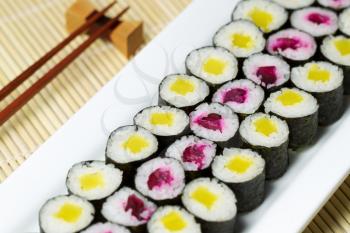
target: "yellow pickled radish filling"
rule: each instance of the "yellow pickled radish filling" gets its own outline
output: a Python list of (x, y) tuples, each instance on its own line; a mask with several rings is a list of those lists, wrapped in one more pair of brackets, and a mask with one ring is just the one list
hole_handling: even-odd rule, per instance
[(69, 223), (76, 223), (79, 219), (83, 211), (83, 209), (78, 205), (70, 203), (64, 203), (60, 208), (54, 215), (54, 217), (55, 217)]
[(334, 41), (334, 44), (336, 48), (342, 56), (346, 56), (350, 54), (350, 39), (339, 39)]
[(79, 176), (80, 186), (83, 191), (89, 191), (95, 189), (104, 187), (105, 183), (104, 177), (102, 173), (100, 172), (96, 172), (94, 173), (90, 173)]
[(311, 66), (308, 73), (308, 79), (315, 82), (323, 82), (325, 83), (329, 81), (331, 76), (329, 71), (321, 68), (321, 67), (316, 64), (315, 64)]
[(237, 33), (232, 35), (232, 44), (234, 47), (238, 47), (244, 49), (248, 49), (252, 47), (253, 47), (253, 39), (248, 35), (246, 35)]
[(186, 228), (187, 224), (187, 223), (180, 213), (176, 211), (174, 211), (170, 212), (162, 217), (161, 221), (164, 226), (168, 231), (172, 231), (177, 232), (175, 231), (180, 231)]
[(262, 10), (258, 8), (254, 8), (247, 14), (254, 23), (256, 25), (260, 28), (265, 32), (269, 32), (271, 23), (273, 23), (274, 18), (272, 14), (266, 11)]
[(170, 90), (176, 93), (177, 94), (184, 96), (190, 93), (194, 92), (195, 88), (194, 83), (190, 80), (179, 78), (177, 78), (175, 82), (170, 86)]
[(203, 70), (207, 73), (213, 75), (219, 75), (223, 74), (227, 66), (227, 62), (221, 59), (215, 58), (210, 58), (206, 60), (203, 65)]
[(281, 104), (285, 106), (289, 106), (301, 103), (304, 99), (302, 95), (301, 95), (297, 92), (293, 90), (284, 90), (277, 98), (277, 99)]
[(228, 169), (232, 172), (236, 173), (243, 174), (253, 165), (253, 160), (245, 156), (242, 156), (238, 155), (231, 159), (225, 166)]
[(138, 153), (139, 153), (149, 146), (149, 143), (147, 139), (137, 134), (133, 134), (135, 135), (130, 136), (123, 144), (124, 149), (128, 150), (135, 154)]
[(206, 187), (202, 186), (199, 186), (193, 193), (192, 191), (191, 198), (193, 199), (205, 206), (207, 209), (211, 209), (212, 207), (218, 199), (218, 196), (212, 192)]
[(174, 114), (170, 112), (162, 112), (158, 113), (152, 113), (150, 119), (150, 123), (153, 125), (163, 125), (172, 126), (174, 122)]
[(269, 136), (272, 134), (277, 132), (278, 130), (276, 125), (274, 121), (266, 117), (263, 117), (254, 121), (254, 125), (257, 132), (262, 134), (268, 137)]

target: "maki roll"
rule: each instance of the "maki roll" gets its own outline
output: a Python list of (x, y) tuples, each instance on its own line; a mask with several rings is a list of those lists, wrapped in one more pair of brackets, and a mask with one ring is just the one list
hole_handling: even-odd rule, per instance
[(186, 177), (191, 180), (200, 176), (209, 176), (210, 172), (209, 168), (213, 159), (216, 154), (216, 144), (211, 141), (204, 139), (202, 139), (192, 135), (188, 136), (184, 136), (176, 141), (171, 145), (168, 148), (165, 153), (166, 157), (177, 159), (182, 165), (186, 173)]
[(142, 233), (146, 231), (147, 223), (157, 208), (155, 204), (134, 190), (127, 187), (125, 187), (116, 192), (105, 201), (101, 212), (103, 216), (107, 221), (129, 227), (133, 233)]
[(233, 12), (232, 17), (233, 20), (243, 19), (251, 21), (257, 26), (265, 33), (269, 33), (276, 30), (280, 29), (287, 21), (288, 17), (288, 13), (284, 8), (279, 5), (269, 1), (265, 0), (247, 0), (243, 1), (240, 1), (237, 5)]
[(292, 10), (298, 9), (310, 6), (316, 1), (314, 0), (295, 0), (291, 1), (287, 0), (271, 0), (274, 2), (278, 4), (287, 9)]
[(288, 151), (288, 143), (289, 131), (287, 123), (275, 116), (268, 115), (263, 113), (257, 113), (247, 117), (241, 124), (239, 131), (241, 137), (244, 143), (243, 148), (249, 148), (259, 153), (264, 159), (266, 163), (265, 167), (266, 179), (274, 179), (283, 175), (287, 169), (289, 160)]
[(156, 158), (146, 162), (137, 169), (135, 179), (135, 185), (137, 190), (142, 194), (150, 198), (160, 204), (178, 204), (180, 195), (182, 192), (185, 185), (185, 175), (184, 170), (179, 161), (175, 159), (169, 158)]
[(269, 92), (278, 89), (289, 81), (290, 77), (290, 66), (283, 59), (278, 56), (274, 56), (266, 54), (254, 54), (245, 60), (243, 66), (243, 70), (244, 74), (248, 79), (261, 86)]
[(321, 6), (330, 8), (336, 10), (341, 10), (345, 8), (350, 7), (350, 0), (317, 0), (318, 2)]
[(309, 59), (313, 57), (316, 52), (317, 46), (315, 39), (310, 35), (306, 33), (296, 29), (286, 29), (275, 33), (270, 36), (267, 41), (267, 50), (270, 54), (275, 55), (280, 55), (289, 60), (289, 62), (293, 64), (297, 63), (302, 63)]
[(343, 71), (338, 67), (327, 62), (311, 62), (302, 66), (293, 68), (292, 71), (291, 79), (294, 85), (299, 88), (312, 94), (316, 98), (319, 105), (319, 114), (318, 119), (320, 125), (328, 125), (333, 123), (340, 118), (343, 111)]
[(330, 36), (325, 38), (321, 46), (321, 52), (322, 54), (326, 59), (339, 66), (343, 69), (344, 73), (344, 93), (346, 94), (350, 94), (350, 37), (346, 37), (341, 35), (337, 36)]
[(205, 81), (210, 87), (215, 89), (215, 87), (221, 84), (236, 78), (238, 70), (238, 64), (237, 60), (233, 54), (225, 48), (219, 47), (204, 47), (190, 52), (185, 61), (187, 73), (195, 76)]
[(339, 16), (339, 28), (342, 33), (348, 36), (350, 36), (350, 8), (346, 8)]
[(238, 146), (239, 142), (238, 137), (236, 133), (239, 126), (239, 121), (238, 117), (228, 106), (217, 103), (210, 103), (212, 104), (203, 103), (197, 107), (194, 111), (190, 113), (190, 127), (192, 131), (196, 136), (200, 137), (216, 142), (219, 146), (224, 147)]
[(225, 25), (218, 30), (214, 36), (213, 41), (214, 45), (223, 47), (231, 51), (236, 57), (240, 58), (244, 58), (256, 53), (260, 52), (264, 49), (265, 45), (265, 40), (262, 33), (254, 24), (249, 21), (243, 20), (238, 20), (229, 23)]
[(148, 223), (148, 233), (174, 233), (172, 232), (181, 233), (201, 233), (201, 227), (196, 221), (193, 215), (192, 215), (182, 208), (177, 206), (165, 206), (159, 208), (153, 215), (151, 219)]
[(94, 218), (95, 210), (92, 204), (86, 200), (77, 196), (73, 195), (67, 196), (57, 196), (47, 201), (41, 208), (39, 214), (39, 219), (40, 231), (43, 233), (67, 233), (78, 232), (84, 229), (90, 225)]
[(165, 77), (162, 81), (159, 86), (159, 97), (158, 101), (159, 105), (168, 105), (176, 107), (185, 110), (187, 113), (193, 110), (197, 104), (204, 101), (209, 95), (209, 88), (207, 84), (203, 81), (193, 76), (182, 74), (173, 74)]
[(265, 160), (258, 154), (249, 149), (225, 148), (222, 155), (215, 158), (212, 166), (212, 170), (214, 177), (227, 184), (235, 193), (237, 200), (237, 207), (239, 212), (247, 211), (251, 211), (262, 203), (264, 199), (265, 181)]
[(289, 143), (289, 147), (294, 149), (311, 144), (316, 135), (318, 126), (318, 104), (316, 98), (304, 91), (300, 90), (296, 88), (284, 88), (280, 90), (271, 94), (264, 104), (265, 112), (273, 114), (285, 119), (289, 127), (290, 132)]
[(246, 79), (242, 79), (240, 80), (236, 80), (225, 84), (218, 89), (213, 96), (212, 101), (213, 102), (224, 104), (231, 108), (234, 112), (239, 114), (243, 119), (247, 115), (255, 113), (259, 109), (261, 105), (264, 100), (264, 93), (263, 89), (255, 84), (251, 81)]
[(130, 232), (127, 228), (120, 226), (116, 224), (110, 223), (109, 222), (103, 223), (100, 222), (92, 225), (85, 230), (80, 233), (130, 233)]
[(189, 127), (189, 118), (185, 112), (185, 111), (175, 108), (167, 106), (152, 106), (144, 109), (139, 112), (134, 118), (135, 124), (144, 127), (152, 133), (157, 136), (158, 141), (161, 148), (165, 147), (183, 135), (187, 134)]
[(132, 185), (132, 181), (131, 177), (133, 177), (135, 169), (145, 161), (155, 156), (158, 149), (158, 142), (156, 137), (149, 131), (142, 127), (134, 125), (127, 126), (123, 126), (118, 128), (111, 133), (108, 139), (105, 154), (107, 164), (108, 163), (113, 163), (117, 168), (121, 169), (124, 173), (124, 179), (122, 183)]
[(190, 183), (186, 185), (182, 198), (183, 204), (188, 211), (197, 217), (202, 228), (202, 233), (213, 233), (217, 232), (224, 233), (231, 233), (234, 231), (235, 219), (237, 213), (236, 200), (235, 196), (231, 189), (223, 183), (218, 182), (216, 179), (204, 178), (200, 178), (190, 182)]

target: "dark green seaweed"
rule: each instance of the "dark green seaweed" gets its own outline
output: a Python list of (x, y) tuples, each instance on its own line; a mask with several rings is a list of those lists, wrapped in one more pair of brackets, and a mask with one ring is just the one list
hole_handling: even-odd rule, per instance
[(235, 222), (236, 221), (235, 216), (234, 218), (227, 221), (217, 222), (211, 222), (203, 220), (204, 219), (197, 218), (197, 222), (199, 222), (201, 226), (202, 233), (232, 233), (234, 232)]

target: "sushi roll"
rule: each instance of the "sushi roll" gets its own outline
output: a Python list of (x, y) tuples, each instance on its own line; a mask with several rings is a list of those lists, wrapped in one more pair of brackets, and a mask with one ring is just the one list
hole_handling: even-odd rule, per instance
[(217, 232), (224, 233), (232, 233), (234, 230), (235, 220), (237, 212), (236, 201), (235, 195), (229, 187), (215, 179), (205, 178), (200, 178), (190, 182), (186, 187), (182, 196), (182, 202), (186, 209), (195, 216), (197, 217), (202, 228), (202, 233), (213, 233)]
[(343, 111), (343, 71), (338, 67), (327, 62), (311, 62), (307, 63), (303, 66), (293, 68), (292, 71), (291, 79), (294, 85), (299, 88), (312, 94), (316, 98), (319, 105), (319, 114), (318, 119), (320, 125), (328, 125), (333, 123), (339, 119)]
[(127, 228), (120, 226), (116, 224), (110, 223), (109, 222), (103, 223), (99, 222), (101, 223), (96, 223), (92, 225), (85, 230), (80, 233), (130, 233), (130, 232)]
[(212, 165), (212, 172), (215, 178), (227, 184), (233, 191), (237, 199), (237, 207), (239, 212), (251, 211), (262, 203), (264, 199), (265, 181), (265, 161), (259, 154), (249, 149), (225, 148), (222, 155), (216, 157)]
[(339, 28), (342, 33), (348, 36), (350, 36), (350, 7), (346, 9), (339, 15)]
[(134, 118), (134, 123), (147, 129), (157, 137), (159, 144), (159, 148), (164, 148), (171, 143), (182, 136), (187, 134), (189, 130), (189, 118), (185, 111), (173, 107), (165, 106), (153, 106), (142, 109)]
[(321, 46), (321, 52), (322, 54), (326, 59), (339, 66), (343, 69), (344, 75), (344, 93), (346, 94), (350, 94), (350, 37), (346, 37), (341, 35), (337, 36), (330, 36), (325, 38)]
[(245, 60), (243, 66), (243, 71), (245, 76), (250, 80), (259, 85), (269, 92), (278, 89), (284, 85), (289, 81), (290, 77), (290, 67), (288, 63), (278, 56), (274, 56), (266, 54), (254, 54)]
[(317, 0), (317, 1), (321, 6), (330, 8), (334, 10), (340, 10), (344, 9), (348, 7), (350, 7), (350, 0)]
[(133, 177), (135, 169), (139, 166), (144, 162), (154, 157), (158, 149), (158, 141), (156, 137), (149, 131), (142, 127), (135, 125), (130, 125), (128, 126), (123, 126), (118, 128), (111, 133), (108, 139), (106, 148), (105, 152), (106, 162), (108, 163), (112, 163), (118, 168), (124, 172), (124, 177), (123, 184), (133, 185), (131, 177)]
[(296, 29), (286, 29), (275, 33), (270, 36), (267, 41), (267, 46), (266, 48), (269, 53), (273, 55), (280, 55), (289, 61), (290, 64), (298, 64), (303, 63), (314, 56), (316, 52), (317, 46), (315, 39), (309, 34)]
[(295, 0), (291, 1), (287, 0), (271, 0), (274, 2), (278, 4), (287, 9), (292, 10), (298, 9), (310, 6), (316, 1), (314, 0)]
[(177, 206), (165, 206), (159, 208), (153, 215), (151, 219), (148, 223), (148, 233), (175, 233), (173, 232), (180, 233), (201, 233), (201, 227), (196, 221), (193, 215), (192, 215), (182, 208)]
[(182, 165), (186, 173), (187, 180), (191, 180), (200, 176), (210, 176), (210, 170), (209, 168), (216, 153), (216, 144), (211, 141), (204, 139), (202, 139), (192, 135), (189, 136), (184, 136), (176, 141), (171, 145), (167, 149), (165, 153), (166, 157), (177, 159)]
[(165, 77), (162, 81), (159, 86), (159, 92), (158, 105), (167, 105), (176, 107), (182, 109), (187, 112), (192, 111), (196, 105), (204, 101), (209, 95), (209, 87), (204, 81), (199, 79), (195, 77), (184, 74), (173, 74)]
[(219, 146), (224, 147), (239, 146), (239, 142), (237, 132), (239, 125), (239, 121), (238, 117), (228, 106), (217, 103), (210, 103), (212, 104), (203, 103), (197, 107), (194, 111), (190, 113), (190, 127), (192, 131), (196, 136), (200, 137), (216, 142)]
[(251, 81), (246, 79), (242, 79), (240, 80), (236, 80), (225, 84), (218, 89), (213, 96), (212, 101), (223, 104), (231, 108), (234, 112), (238, 114), (243, 118), (247, 115), (255, 113), (259, 109), (261, 105), (264, 100), (264, 92), (262, 88)]
[(242, 148), (248, 148), (254, 150), (263, 157), (266, 163), (265, 166), (266, 179), (274, 179), (283, 175), (287, 169), (289, 160), (288, 151), (288, 145), (289, 129), (287, 123), (279, 118), (278, 117), (262, 113), (257, 113), (247, 117), (241, 124), (239, 131), (241, 137), (244, 143)]
[(218, 30), (214, 36), (213, 41), (214, 45), (223, 47), (229, 50), (238, 58), (245, 58), (255, 53), (261, 52), (265, 47), (266, 42), (263, 36), (263, 34), (254, 24), (249, 21), (243, 20), (238, 20), (229, 23), (225, 25)]
[(204, 47), (192, 51), (188, 55), (185, 62), (187, 73), (191, 75), (195, 76), (203, 80), (213, 89), (221, 84), (234, 79), (237, 75), (238, 69), (238, 64), (237, 60), (233, 54), (228, 50), (224, 48), (220, 47)]
[(247, 0), (243, 1), (240, 1), (237, 5), (232, 14), (232, 19), (235, 20), (243, 19), (251, 21), (257, 26), (265, 33), (269, 33), (276, 30), (280, 29), (287, 21), (288, 17), (288, 13), (284, 8), (279, 5), (269, 1), (265, 0)]
[(74, 195), (65, 196), (57, 196), (47, 201), (41, 208), (39, 214), (39, 219), (40, 231), (43, 233), (69, 233), (78, 232), (84, 229), (89, 226), (94, 219), (95, 211), (94, 207), (91, 203), (84, 199)]
[(286, 121), (290, 130), (289, 145), (290, 148), (294, 149), (311, 144), (316, 135), (318, 126), (318, 110), (319, 106), (316, 99), (310, 94), (304, 91), (300, 90), (296, 88), (284, 88), (280, 90), (271, 94), (264, 104), (265, 110), (266, 113), (270, 113), (278, 116)]
[(106, 220), (113, 223), (128, 227), (133, 233), (141, 233), (145, 232), (147, 227), (147, 223), (157, 208), (157, 206), (139, 193), (132, 189), (127, 187), (125, 187), (116, 192), (105, 201), (103, 205), (101, 213)]
[(181, 201), (179, 199), (185, 185), (185, 175), (184, 170), (181, 164), (178, 160), (170, 158), (156, 158), (146, 162), (137, 169), (135, 179), (135, 185), (137, 190), (142, 194), (150, 198), (156, 202), (160, 205), (169, 204), (177, 204)]

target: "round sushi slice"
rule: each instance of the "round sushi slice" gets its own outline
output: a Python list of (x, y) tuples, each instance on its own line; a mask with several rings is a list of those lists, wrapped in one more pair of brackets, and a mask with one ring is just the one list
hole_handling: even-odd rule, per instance
[(153, 215), (151, 219), (148, 223), (148, 232), (151, 233), (175, 233), (173, 232), (180, 233), (201, 233), (201, 227), (196, 221), (193, 215), (192, 215), (182, 208), (177, 206), (165, 206), (159, 208)]
[(285, 119), (289, 127), (290, 133), (289, 142), (289, 146), (294, 149), (310, 144), (313, 140), (317, 132), (318, 124), (318, 104), (316, 98), (304, 91), (300, 90), (296, 88), (284, 88), (280, 90), (271, 94), (264, 104), (266, 114), (267, 113), (271, 113)]
[(311, 62), (307, 63), (303, 66), (293, 68), (292, 71), (291, 79), (294, 85), (299, 88), (312, 94), (316, 98), (319, 105), (319, 115), (318, 119), (320, 125), (328, 125), (333, 123), (341, 117), (342, 110), (343, 104), (343, 78), (344, 80), (343, 72), (340, 68), (327, 62)]
[(308, 60), (315, 54), (317, 47), (315, 39), (310, 35), (306, 33), (296, 29), (286, 29), (275, 33), (270, 36), (267, 41), (267, 50), (270, 54), (275, 55), (280, 55), (290, 60), (295, 62)]
[(243, 58), (247, 57), (255, 53), (261, 52), (265, 46), (265, 40), (262, 33), (254, 24), (249, 21), (243, 20), (238, 20), (229, 23), (220, 28), (216, 33), (213, 39), (214, 45), (223, 47), (231, 51), (236, 57)]
[(239, 122), (238, 117), (228, 106), (217, 103), (210, 103), (212, 104), (203, 103), (197, 107), (194, 111), (190, 113), (190, 127), (192, 131), (196, 136), (204, 138), (215, 142), (222, 147), (237, 146), (239, 142), (236, 137), (236, 133), (239, 126)]
[(230, 188), (223, 183), (218, 182), (216, 179), (204, 178), (199, 178), (187, 184), (182, 197), (182, 201), (185, 208), (198, 218), (201, 224), (203, 232), (208, 232), (232, 233), (234, 228), (236, 213), (237, 215), (236, 197)]
[(156, 158), (146, 162), (137, 169), (135, 179), (135, 185), (137, 190), (144, 195), (156, 201), (161, 204), (175, 202), (177, 202), (176, 198), (179, 197), (182, 192), (185, 185), (185, 175), (184, 170), (181, 164), (178, 160), (170, 158)]
[(243, 71), (245, 76), (252, 81), (257, 84), (269, 91), (277, 89), (285, 84), (290, 78), (290, 66), (283, 59), (279, 57), (266, 54), (254, 54), (245, 60), (243, 66)]
[(319, 4), (325, 7), (331, 8), (335, 10), (340, 10), (345, 8), (350, 7), (350, 0), (317, 0)]
[(132, 189), (127, 187), (125, 187), (116, 192), (105, 201), (101, 212), (103, 216), (107, 221), (124, 226), (130, 227), (133, 232), (145, 232), (147, 223), (157, 208), (157, 206), (139, 193)]
[(195, 106), (199, 103), (204, 101), (208, 97), (209, 93), (209, 88), (207, 84), (203, 81), (195, 77), (184, 74), (173, 74), (165, 77), (159, 86), (159, 99), (158, 101), (160, 105), (168, 105), (183, 109), (187, 112), (193, 110)]
[(328, 35), (333, 34), (337, 31), (338, 27), (338, 17), (336, 13), (331, 10), (326, 9), (318, 7), (310, 7), (294, 11), (292, 14), (290, 20), (293, 27), (306, 32), (315, 37), (322, 37)]
[(235, 20), (243, 19), (251, 21), (260, 28), (263, 32), (268, 33), (280, 29), (286, 22), (288, 18), (288, 13), (284, 8), (279, 5), (269, 1), (265, 0), (247, 0), (239, 2), (234, 10), (232, 15), (232, 19)]
[(236, 113), (240, 114), (244, 116), (251, 114), (255, 112), (259, 109), (261, 105), (264, 100), (264, 93), (263, 89), (252, 82), (252, 81), (244, 79), (236, 80), (225, 84), (218, 89), (213, 96), (212, 101), (213, 102), (224, 104), (228, 106)]
[(189, 118), (185, 112), (185, 111), (173, 107), (165, 106), (152, 106), (144, 109), (139, 112), (134, 118), (135, 124), (144, 127), (152, 133), (157, 136), (158, 141), (161, 148), (165, 147), (183, 135), (185, 135), (189, 129)]
[(339, 28), (341, 32), (348, 36), (350, 36), (350, 7), (346, 9), (339, 15)]
[(287, 9), (292, 10), (298, 9), (310, 6), (311, 5), (316, 1), (314, 0), (295, 0), (291, 1), (287, 0), (271, 0), (274, 2), (278, 4)]
[(41, 208), (39, 214), (39, 221), (41, 232), (48, 233), (68, 233), (81, 231), (90, 225), (94, 218), (95, 210), (92, 204), (86, 200), (74, 195), (67, 196), (57, 196), (47, 201)]
[(103, 223), (99, 222), (101, 223), (96, 223), (92, 225), (85, 230), (80, 233), (130, 233), (130, 232), (127, 228), (120, 226), (116, 224), (110, 223), (109, 222)]
[(266, 163), (266, 179), (274, 179), (283, 175), (287, 169), (288, 165), (288, 145), (289, 129), (286, 122), (277, 117), (262, 113), (257, 113), (247, 117), (241, 124), (239, 131), (242, 139), (244, 143), (244, 147), (249, 148), (259, 153), (264, 159)]
[(237, 200), (237, 207), (239, 212), (252, 210), (261, 204), (264, 200), (265, 174), (265, 161), (259, 154), (249, 149), (225, 148), (222, 155), (215, 158), (212, 166), (212, 170), (214, 177), (227, 184), (235, 193)]
[(207, 82), (209, 86), (214, 87), (221, 84), (231, 80), (235, 78), (237, 74), (238, 70), (237, 64), (238, 64), (237, 60), (233, 54), (226, 49), (221, 47), (204, 47), (190, 52), (185, 61), (187, 72), (188, 73), (197, 77)]

